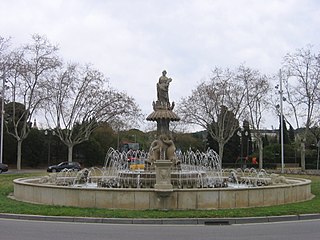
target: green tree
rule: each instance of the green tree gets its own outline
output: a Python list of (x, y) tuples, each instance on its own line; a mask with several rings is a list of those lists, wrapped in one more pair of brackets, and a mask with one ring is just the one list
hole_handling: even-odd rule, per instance
[(48, 150), (44, 134), (40, 131), (38, 129), (32, 128), (30, 131), (28, 138), (23, 142), (22, 155), (24, 162), (23, 166), (28, 166), (33, 168), (37, 167), (41, 165), (42, 166), (47, 164), (47, 152)]
[(295, 141), (295, 132), (291, 124), (290, 125), (288, 134), (289, 136), (289, 141), (290, 143), (294, 143)]
[(104, 165), (104, 161), (106, 153), (102, 147), (101, 148), (101, 143), (96, 140), (95, 138), (91, 137), (90, 137), (88, 141), (84, 142), (83, 142), (75, 147), (75, 152), (79, 154), (77, 155), (83, 156), (83, 159), (80, 159), (80, 161), (83, 165), (87, 167), (98, 166), (102, 167)]
[[(289, 132), (287, 128), (286, 121), (283, 117), (283, 143), (285, 144), (289, 144), (290, 142), (289, 136)], [(279, 136), (281, 136), (281, 124), (279, 124)], [(279, 137), (279, 144), (281, 144), (281, 137)], [(281, 122), (281, 118), (279, 118), (280, 120)]]
[(17, 145), (15, 139), (10, 135), (6, 132), (4, 130), (4, 137), (3, 154), (3, 161), (11, 165), (16, 164), (16, 163), (17, 155), (16, 157), (17, 151)]
[(266, 133), (263, 138), (263, 145), (264, 147), (269, 145), (269, 139)]
[(175, 143), (175, 145), (177, 149), (183, 151), (181, 152), (185, 152), (192, 148), (193, 151), (200, 150), (198, 151), (202, 151), (204, 150), (203, 143), (203, 139), (198, 137), (196, 134), (190, 133), (175, 133), (175, 139), (174, 137)]

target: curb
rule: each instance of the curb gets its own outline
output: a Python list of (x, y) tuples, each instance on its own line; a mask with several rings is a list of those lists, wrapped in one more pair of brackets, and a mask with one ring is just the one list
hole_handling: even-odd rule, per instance
[(277, 216), (255, 217), (233, 218), (179, 218), (147, 219), (123, 218), (107, 218), (73, 217), (33, 215), (19, 214), (0, 213), (0, 219), (11, 219), (24, 220), (45, 221), (64, 222), (87, 223), (119, 224), (151, 224), (162, 225), (160, 224), (169, 225), (224, 225), (245, 224), (260, 223), (293, 221), (314, 220), (320, 219), (320, 214), (311, 214), (293, 215)]

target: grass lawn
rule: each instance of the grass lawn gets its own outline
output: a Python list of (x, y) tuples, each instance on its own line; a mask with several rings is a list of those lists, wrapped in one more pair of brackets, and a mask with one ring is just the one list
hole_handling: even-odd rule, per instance
[(108, 209), (86, 208), (67, 207), (42, 205), (26, 203), (13, 200), (7, 197), (13, 192), (13, 179), (24, 177), (36, 176), (41, 174), (0, 174), (0, 213), (6, 213), (42, 215), (63, 216), (93, 217), (112, 218), (212, 218), (235, 217), (250, 217), (267, 216), (290, 215), (320, 213), (320, 176), (301, 176), (302, 178), (311, 179), (312, 181), (311, 191), (315, 196), (312, 200), (300, 203), (291, 204), (268, 207), (262, 207), (239, 209), (217, 210), (172, 210), (168, 211), (164, 210), (116, 210)]

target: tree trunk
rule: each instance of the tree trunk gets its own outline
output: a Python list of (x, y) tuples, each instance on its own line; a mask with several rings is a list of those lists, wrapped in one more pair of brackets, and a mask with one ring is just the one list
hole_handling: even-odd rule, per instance
[(73, 156), (73, 145), (68, 145), (68, 162), (72, 162)]
[(17, 143), (17, 170), (20, 171), (21, 169), (21, 163), (22, 147), (22, 140), (18, 140)]
[(263, 143), (262, 139), (259, 139), (258, 144), (259, 142), (259, 169), (262, 169), (263, 167)]
[(301, 170), (304, 171), (305, 169), (305, 140), (304, 138), (301, 142)]
[(223, 158), (224, 144), (223, 143), (219, 143), (219, 152), (220, 164), (221, 170), (222, 168), (222, 162)]

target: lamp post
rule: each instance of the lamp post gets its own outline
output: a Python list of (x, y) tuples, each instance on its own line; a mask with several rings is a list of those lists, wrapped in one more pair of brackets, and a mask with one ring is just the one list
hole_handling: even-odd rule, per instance
[(246, 167), (246, 164), (243, 164), (244, 153), (243, 148), (244, 148), (243, 143), (245, 137), (246, 139), (246, 160), (248, 160), (249, 150), (249, 134), (248, 130), (244, 129), (245, 128), (240, 128), (240, 129), (237, 133), (237, 134), (240, 138), (240, 159), (243, 167)]
[(277, 89), (279, 88), (280, 102), (280, 136), (281, 154), (281, 173), (284, 173), (284, 143), (283, 126), (283, 103), (284, 99), (283, 96), (282, 83), (282, 79), (281, 68), (279, 71), (279, 82), (280, 84), (275, 86), (276, 90)]
[(44, 134), (49, 137), (48, 142), (48, 154), (47, 158), (48, 166), (50, 165), (51, 151), (51, 136), (55, 136), (55, 131), (53, 130), (45, 130)]
[(242, 130), (240, 129), (237, 133), (238, 137), (239, 135), (240, 141), (240, 163), (242, 160), (243, 151), (242, 144)]
[(5, 112), (4, 107), (5, 96), (4, 98), (5, 92), (5, 73), (3, 73), (2, 78), (2, 83), (1, 102), (1, 136), (0, 153), (0, 163), (4, 162), (3, 161), (3, 150), (4, 134), (3, 135), (4, 127), (4, 116)]
[(316, 169), (319, 170), (319, 160), (320, 154), (319, 156), (320, 152), (319, 154), (320, 142), (320, 140), (317, 140), (317, 156)]
[(246, 138), (246, 160), (249, 160), (249, 156), (248, 158), (249, 154), (249, 135), (248, 137), (249, 133), (246, 129), (244, 132), (244, 134)]

